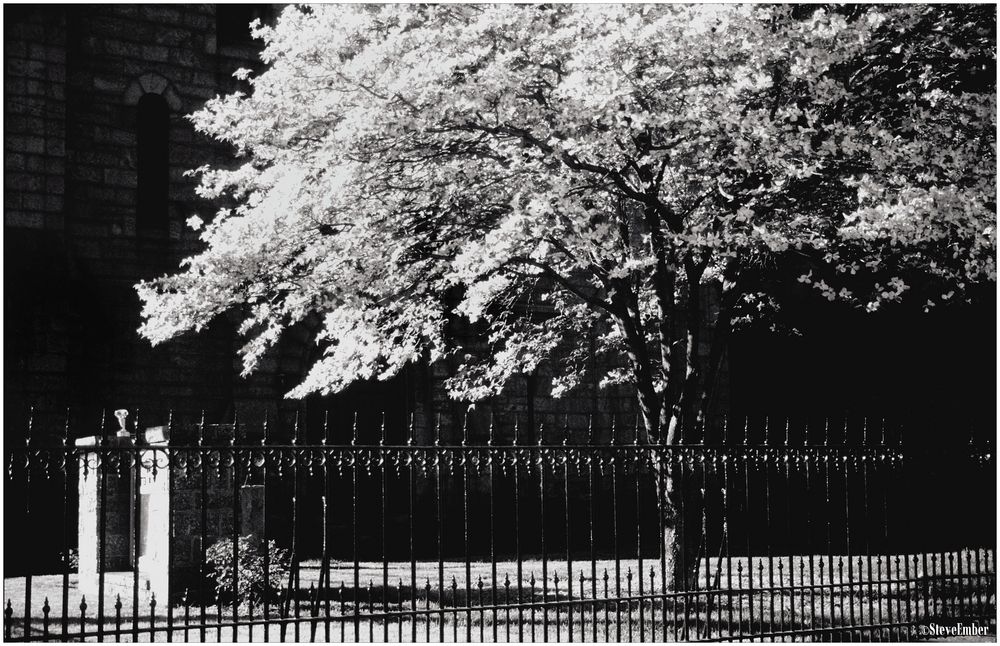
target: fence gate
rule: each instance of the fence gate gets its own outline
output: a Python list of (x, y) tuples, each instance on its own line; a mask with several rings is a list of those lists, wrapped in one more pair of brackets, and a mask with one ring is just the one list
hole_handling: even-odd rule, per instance
[[(30, 428), (27, 443), (7, 451), (4, 637), (9, 640), (98, 641), (567, 641), (906, 640), (945, 635), (995, 635), (995, 466), (991, 445), (977, 440), (930, 447), (904, 446), (902, 430), (866, 423), (859, 428), (729, 428), (712, 443), (666, 447), (641, 442), (639, 432), (537, 430), (535, 443), (523, 444), (516, 426), (473, 445), (459, 428), (456, 441), (416, 443), (412, 426), (393, 441), (340, 444), (301, 442), (299, 430), (201, 424), (150, 429), (140, 436), (69, 439), (66, 432)], [(672, 577), (670, 541), (679, 541), (682, 580)], [(35, 547), (11, 547), (17, 536), (40, 537)], [(683, 493), (666, 501), (667, 478)]]

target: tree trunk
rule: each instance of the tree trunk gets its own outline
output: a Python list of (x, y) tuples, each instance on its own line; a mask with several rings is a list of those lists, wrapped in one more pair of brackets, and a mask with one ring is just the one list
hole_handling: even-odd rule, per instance
[(667, 454), (664, 460), (656, 462), (657, 494), (663, 519), (662, 548), (666, 564), (665, 571), (666, 577), (665, 590), (677, 592), (688, 591), (696, 587), (703, 540), (702, 515), (702, 492), (696, 484), (701, 481), (693, 464), (685, 464), (679, 457)]

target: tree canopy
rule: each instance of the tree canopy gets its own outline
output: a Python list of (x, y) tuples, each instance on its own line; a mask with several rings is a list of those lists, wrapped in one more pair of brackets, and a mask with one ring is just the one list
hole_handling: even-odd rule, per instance
[[(204, 251), (184, 261), (179, 273), (137, 286), (144, 304), (142, 334), (156, 344), (232, 310), (242, 313), (243, 357), (247, 371), (297, 321), (320, 316), (323, 353), (291, 395), (338, 391), (357, 379), (387, 378), (423, 355), (434, 361), (457, 351), (445, 326), (455, 315), (484, 326), (492, 351), (482, 356), (464, 355), (448, 386), (455, 397), (475, 400), (498, 393), (512, 375), (550, 366), (555, 396), (579, 383), (591, 348), (571, 341), (589, 333), (608, 367), (601, 380), (634, 383), (648, 431), (670, 442), (679, 424), (702, 415), (720, 353), (699, 354), (699, 344), (722, 345), (733, 322), (769, 309), (763, 275), (778, 266), (827, 297), (873, 311), (906, 295), (929, 308), (964, 297), (973, 284), (996, 280), (995, 11), (990, 6), (552, 5), (324, 5), (286, 8), (274, 26), (255, 26), (266, 68), (258, 77), (240, 70), (250, 90), (214, 99), (191, 118), (197, 129), (236, 148), (239, 165), (199, 169), (201, 194), (227, 204), (210, 218), (189, 220), (204, 242)], [(707, 310), (702, 285), (721, 285), (720, 305)]]

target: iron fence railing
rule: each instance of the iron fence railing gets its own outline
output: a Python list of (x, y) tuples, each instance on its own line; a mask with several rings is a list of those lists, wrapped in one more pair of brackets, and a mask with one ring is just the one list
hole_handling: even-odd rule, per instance
[[(401, 444), (378, 443), (338, 445), (300, 442), (297, 426), (283, 439), (275, 430), (201, 424), (185, 429), (170, 424), (135, 435), (42, 441), (37, 432), (8, 452), (5, 494), (5, 638), (9, 640), (254, 641), (537, 641), (908, 640), (932, 634), (942, 626), (971, 634), (995, 634), (995, 465), (989, 442), (903, 447), (901, 432), (866, 431), (855, 441), (834, 432), (790, 434), (786, 428), (721, 433), (717, 442), (671, 447), (632, 442), (561, 441), (520, 445), (516, 427), (503, 440), (492, 429), (487, 443), (417, 441), (411, 429)], [(682, 545), (676, 570), (671, 562), (670, 540)], [(18, 534), (37, 543), (11, 547)], [(668, 498), (667, 478), (683, 493)]]

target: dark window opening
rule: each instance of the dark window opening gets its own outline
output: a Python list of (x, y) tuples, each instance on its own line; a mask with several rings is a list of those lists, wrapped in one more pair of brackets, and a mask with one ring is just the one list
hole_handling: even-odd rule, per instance
[(254, 20), (259, 18), (264, 23), (273, 17), (272, 5), (260, 4), (221, 4), (217, 6), (216, 21), (216, 29), (217, 45), (221, 47), (250, 45), (254, 42), (250, 32), (249, 24)]
[(148, 231), (166, 229), (168, 221), (169, 183), (169, 159), (168, 155), (169, 133), (169, 108), (166, 101), (161, 95), (148, 93), (141, 97), (138, 103), (137, 162), (137, 229)]

